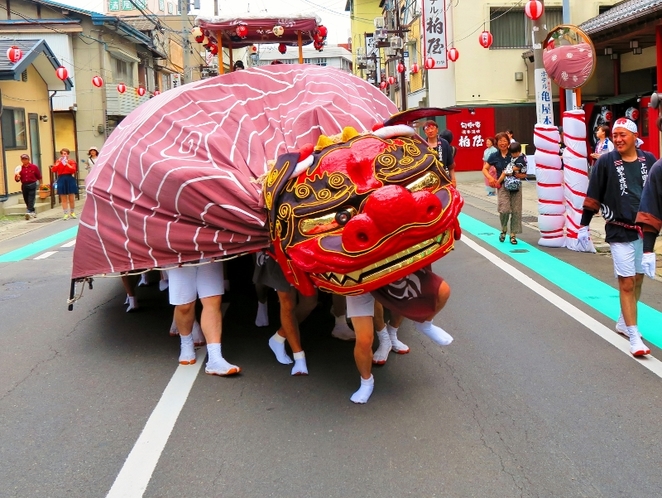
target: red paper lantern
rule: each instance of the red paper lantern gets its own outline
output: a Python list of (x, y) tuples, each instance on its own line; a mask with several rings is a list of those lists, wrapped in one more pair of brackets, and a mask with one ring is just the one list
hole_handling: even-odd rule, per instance
[(448, 58), (453, 62), (457, 61), (459, 57), (459, 51), (454, 47), (453, 47), (448, 50)]
[(204, 34), (202, 34), (200, 35), (195, 37), (195, 41), (198, 43), (202, 43), (203, 42), (205, 38)]
[(156, 96), (160, 94), (161, 93), (160, 90), (156, 89), (155, 91), (154, 89), (153, 95)]
[(117, 86), (117, 91), (121, 94), (125, 93), (126, 89), (126, 85), (122, 83), (119, 83)]
[(382, 90), (386, 89), (387, 85), (386, 81), (381, 81), (379, 85), (380, 89), (382, 89)]
[(543, 15), (544, 11), (544, 7), (542, 3), (538, 0), (529, 0), (525, 6), (525, 12), (526, 16), (533, 20), (537, 20)]
[(488, 31), (483, 31), (479, 36), (479, 42), (481, 46), (485, 48), (489, 48), (492, 45), (493, 41), (493, 35)]
[(61, 66), (56, 69), (56, 75), (59, 79), (63, 81), (67, 79), (68, 77), (68, 70), (63, 66)]
[[(285, 54), (287, 51), (287, 47), (284, 43), (280, 43), (278, 47), (278, 51), (282, 54)], [(316, 46), (315, 48), (317, 48)]]
[(97, 75), (92, 78), (92, 83), (95, 87), (99, 87), (98, 88), (103, 86), (103, 79), (99, 76)]
[(244, 38), (247, 36), (248, 32), (248, 28), (244, 25), (240, 25), (235, 29), (237, 36), (238, 36), (243, 39)]
[(420, 71), (419, 66), (415, 61), (410, 68), (410, 73), (412, 74), (416, 74)]
[(12, 63), (16, 63), (17, 62), (22, 58), (23, 54), (21, 49), (17, 46), (11, 46), (7, 51), (7, 57)]
[(142, 97), (143, 96), (145, 95), (146, 91), (144, 87), (141, 86), (136, 89), (137, 94)]
[(328, 29), (325, 26), (321, 25), (319, 26), (318, 27), (317, 32), (324, 38), (326, 38), (328, 33)]
[(424, 65), (427, 70), (432, 69), (435, 67), (436, 63), (434, 58), (430, 57), (428, 57), (425, 61)]
[(402, 63), (398, 63), (397, 68), (398, 73), (404, 73), (406, 69), (405, 65)]
[(389, 85), (394, 85), (396, 80), (394, 76), (390, 76), (389, 75), (388, 80)]

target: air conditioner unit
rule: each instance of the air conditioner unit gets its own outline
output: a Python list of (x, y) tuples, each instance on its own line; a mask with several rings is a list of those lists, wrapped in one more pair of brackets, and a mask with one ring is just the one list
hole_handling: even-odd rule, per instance
[(403, 46), (403, 42), (402, 38), (396, 36), (389, 38), (389, 44), (390, 48), (395, 49), (401, 49)]
[(376, 29), (379, 29), (384, 28), (384, 18), (382, 17), (376, 17), (373, 22)]
[(397, 52), (396, 49), (392, 48), (386, 48), (384, 52), (387, 57), (391, 57), (395, 56)]

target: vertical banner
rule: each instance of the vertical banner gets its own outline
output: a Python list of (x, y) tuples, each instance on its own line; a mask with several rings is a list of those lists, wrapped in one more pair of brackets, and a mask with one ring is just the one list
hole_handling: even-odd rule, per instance
[(535, 69), (535, 80), (536, 106), (537, 124), (549, 126), (554, 124), (553, 107), (551, 81), (545, 69)]
[(446, 19), (446, 0), (423, 0), (422, 18), (423, 22), (423, 61), (431, 57), (436, 63), (432, 69), (448, 69), (447, 56)]

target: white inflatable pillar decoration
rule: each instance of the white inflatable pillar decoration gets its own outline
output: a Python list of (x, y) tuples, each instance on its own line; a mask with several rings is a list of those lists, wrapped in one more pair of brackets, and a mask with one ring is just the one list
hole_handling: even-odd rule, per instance
[(538, 223), (541, 236), (537, 244), (547, 247), (565, 247), (565, 235), (564, 230), (566, 209), (564, 205), (564, 193), (562, 164), (560, 154), (560, 135), (558, 129), (554, 126), (535, 124), (534, 136), (537, 190), (538, 198)]
[(566, 209), (566, 247), (572, 250), (579, 251), (577, 243), (577, 236), (582, 215), (583, 206), (588, 186), (588, 175), (586, 117), (582, 109), (563, 112), (563, 138), (566, 148), (563, 154)]

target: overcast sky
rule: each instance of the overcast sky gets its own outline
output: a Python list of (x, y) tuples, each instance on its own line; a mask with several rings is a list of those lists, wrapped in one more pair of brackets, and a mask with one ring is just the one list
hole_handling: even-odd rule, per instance
[[(350, 35), (350, 27), (349, 12), (344, 11), (347, 0), (218, 0), (219, 10), (219, 16), (230, 16), (248, 12), (254, 14), (265, 13), (265, 15), (286, 15), (294, 13), (313, 13), (319, 17), (328, 30), (327, 43), (333, 45), (340, 43), (346, 43)], [(57, 0), (58, 2), (89, 10), (102, 12), (105, 0)], [(214, 9), (214, 0), (201, 0), (201, 11), (192, 11), (192, 14), (213, 15)]]

